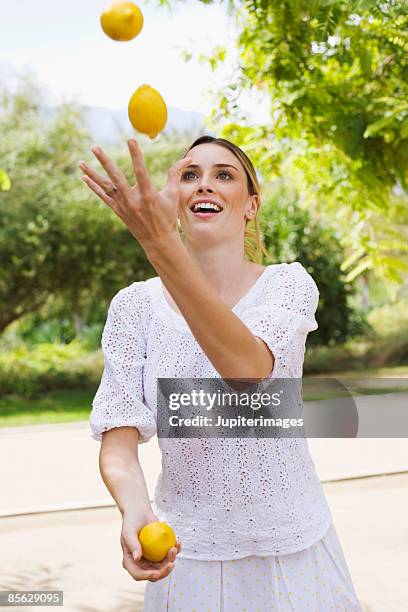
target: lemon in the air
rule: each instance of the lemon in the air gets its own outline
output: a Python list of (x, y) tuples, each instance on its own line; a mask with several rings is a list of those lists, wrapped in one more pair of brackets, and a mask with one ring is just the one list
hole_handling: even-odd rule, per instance
[(101, 15), (100, 20), (102, 28), (106, 35), (117, 41), (129, 41), (138, 35), (142, 29), (143, 25), (143, 14), (137, 5), (131, 2), (117, 0), (109, 5)]
[(129, 101), (128, 110), (129, 119), (132, 125), (138, 132), (146, 134), (152, 139), (156, 137), (158, 133), (162, 131), (166, 125), (168, 113), (166, 104), (160, 93), (148, 85), (144, 83), (136, 90)]
[(177, 541), (176, 536), (172, 528), (167, 523), (158, 521), (145, 525), (139, 532), (138, 536), (142, 549), (142, 554), (145, 559), (154, 562), (160, 562), (165, 558), (169, 550), (176, 545)]

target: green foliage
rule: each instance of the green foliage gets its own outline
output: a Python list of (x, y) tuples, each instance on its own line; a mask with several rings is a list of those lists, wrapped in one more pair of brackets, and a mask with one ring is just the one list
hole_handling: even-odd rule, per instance
[(77, 167), (79, 159), (89, 157), (90, 137), (83, 129), (80, 110), (73, 105), (63, 106), (53, 121), (44, 126), (40, 114), (40, 99), (33, 84), (23, 82), (17, 95), (4, 90), (1, 97), (3, 109), (0, 119), (2, 138), (0, 144), (0, 160), (13, 182), (9, 192), (0, 193), (0, 259), (4, 262), (0, 284), (0, 300), (2, 304), (0, 319), (0, 330), (23, 315), (34, 312), (58, 296), (60, 305), (65, 312), (78, 317), (84, 307), (90, 309), (102, 300), (106, 301), (125, 279), (131, 279), (140, 264), (147, 268), (144, 255), (127, 230), (109, 209), (91, 194), (80, 180), (80, 172)]
[(369, 322), (377, 336), (383, 338), (388, 337), (394, 334), (398, 335), (403, 331), (408, 331), (408, 299), (403, 299), (393, 304), (388, 304), (372, 310), (367, 317)]
[[(10, 322), (22, 320), (3, 337), (3, 345), (14, 351), (21, 345), (31, 349), (43, 343), (70, 344), (76, 337), (88, 351), (98, 349), (109, 300), (122, 287), (155, 274), (139, 246), (119, 219), (79, 181), (78, 160), (83, 157), (96, 166), (89, 151), (89, 135), (83, 132), (80, 113), (75, 107), (64, 107), (53, 123), (44, 130), (39, 119), (39, 102), (31, 85), (20, 93), (2, 99), (9, 118), (7, 135), (1, 146), (13, 180), (13, 187), (0, 201), (3, 212), (0, 229), (3, 239), (0, 251), (5, 264), (0, 285), (2, 303), (3, 330)], [(277, 192), (270, 191), (261, 209), (260, 223), (272, 261), (300, 261), (318, 282), (321, 295), (318, 314), (319, 330), (310, 337), (311, 344), (340, 342), (361, 332), (365, 325), (364, 318), (350, 308), (349, 299), (352, 293), (340, 269), (342, 251), (332, 229), (312, 223), (310, 215), (298, 206), (298, 196), (292, 195), (282, 182)], [(191, 143), (192, 135), (187, 134), (177, 141), (164, 139), (144, 148), (144, 155), (155, 186), (160, 189), (164, 186), (170, 166), (182, 156)], [(126, 145), (110, 153), (132, 183), (134, 179), (128, 151)], [(13, 149), (12, 144), (22, 133), (22, 145)]]
[(353, 348), (348, 345), (343, 344), (329, 347), (323, 346), (309, 346), (308, 342), (305, 358), (303, 371), (305, 375), (311, 375), (335, 373), (344, 371), (348, 371), (359, 368), (363, 369), (365, 366), (364, 354), (363, 356), (353, 353)]
[(356, 291), (351, 284), (346, 282), (341, 267), (343, 251), (333, 229), (320, 223), (313, 221), (308, 211), (300, 207), (296, 193), (287, 186), (284, 181), (278, 181), (269, 190), (260, 210), (260, 224), (265, 245), (273, 262), (284, 262), (299, 261), (311, 275), (317, 284), (320, 295), (316, 318), (319, 328), (308, 337), (308, 345), (324, 345), (331, 346), (345, 341), (368, 330), (369, 326), (362, 313), (351, 306), (351, 299)]
[(84, 345), (76, 339), (69, 344), (42, 343), (32, 347), (21, 344), (16, 348), (0, 353), (0, 395), (14, 394), (21, 394), (27, 397), (33, 397), (40, 392), (54, 389), (85, 388), (96, 388), (100, 378), (103, 359), (101, 351), (89, 353)]
[[(408, 224), (407, 188), (408, 166), (408, 2), (356, 0), (243, 0), (237, 3), (230, 0), (223, 3), (236, 11), (238, 60), (231, 68), (229, 83), (214, 95), (214, 108), (209, 125), (221, 136), (231, 139), (251, 153), (253, 161), (266, 180), (283, 175), (298, 185), (305, 204), (327, 216), (336, 225), (341, 243), (351, 263), (343, 263), (346, 280), (351, 281), (364, 271), (370, 271), (387, 283), (388, 294), (395, 299), (397, 288), (408, 269), (406, 234), (402, 228)], [(270, 122), (254, 127), (240, 108), (240, 95), (247, 91), (265, 97), (270, 101)], [(226, 50), (217, 45), (207, 60), (212, 69), (229, 60)]]
[[(324, 374), (340, 372), (350, 372), (354, 373), (360, 370), (365, 372), (369, 369), (375, 370), (382, 368), (400, 367), (408, 364), (408, 329), (405, 328), (399, 332), (382, 338), (375, 338), (370, 340), (358, 342), (354, 341), (329, 347), (320, 346), (316, 347), (312, 346), (306, 351), (304, 370), (304, 374)], [(405, 373), (400, 377), (406, 377)]]
[(22, 396), (15, 393), (6, 396), (0, 397), (0, 427), (11, 427), (18, 426), (37, 425), (41, 423), (62, 423), (82, 420), (84, 421), (88, 419), (93, 397), (95, 393), (94, 389), (71, 389), (67, 390), (55, 390), (38, 394), (36, 398)]
[(4, 191), (8, 191), (9, 190), (11, 186), (11, 182), (8, 176), (4, 170), (0, 168), (0, 190)]
[[(84, 338), (87, 328), (98, 323), (105, 317), (110, 299), (121, 287), (156, 274), (143, 250), (120, 219), (80, 181), (81, 173), (77, 166), (81, 158), (103, 172), (90, 151), (92, 137), (84, 130), (81, 109), (74, 104), (64, 105), (52, 121), (44, 124), (41, 113), (42, 98), (38, 87), (31, 82), (22, 81), (16, 94), (4, 88), (0, 91), (0, 164), (11, 178), (11, 188), (6, 192), (0, 192), (0, 258), (2, 262), (2, 273), (0, 279), (0, 332), (13, 322), (23, 317), (28, 317), (27, 326), (31, 326), (33, 337), (54, 337), (63, 342), (68, 342), (79, 333)], [(146, 159), (154, 183), (162, 189), (169, 169), (189, 143), (187, 135), (177, 142), (165, 141), (145, 147)], [(118, 150), (108, 152), (125, 171), (129, 179), (134, 182), (128, 150), (125, 142)], [(26, 329), (26, 340), (31, 333)]]
[[(82, 317), (80, 331), (75, 325), (75, 321), (70, 317), (64, 317), (60, 316), (56, 313), (53, 317), (47, 317), (43, 308), (38, 312), (23, 317), (16, 327), (10, 326), (4, 334), (2, 341), (3, 346), (9, 344), (15, 347), (23, 344), (31, 348), (43, 343), (67, 344), (71, 343), (74, 339), (80, 339), (82, 347), (88, 351), (99, 349), (103, 328), (103, 320), (106, 319), (106, 310), (101, 308), (98, 314), (101, 321), (89, 324), (84, 323), (85, 312)], [(97, 313), (93, 313), (94, 318)]]

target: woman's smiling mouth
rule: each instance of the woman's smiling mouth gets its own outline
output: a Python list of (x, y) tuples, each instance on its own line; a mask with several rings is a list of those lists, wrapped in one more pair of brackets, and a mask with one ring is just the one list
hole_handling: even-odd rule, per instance
[(224, 208), (218, 203), (213, 200), (205, 199), (201, 200), (196, 200), (190, 207), (191, 212), (199, 218), (209, 218), (221, 213)]

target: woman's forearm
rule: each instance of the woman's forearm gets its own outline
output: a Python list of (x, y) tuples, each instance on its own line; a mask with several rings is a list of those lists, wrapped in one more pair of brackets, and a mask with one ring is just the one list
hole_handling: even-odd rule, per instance
[(133, 515), (152, 511), (147, 488), (142, 469), (139, 462), (138, 458), (134, 458), (130, 464), (128, 458), (110, 454), (109, 455), (101, 453), (99, 462), (100, 472), (103, 480), (111, 495), (115, 501), (122, 515)]

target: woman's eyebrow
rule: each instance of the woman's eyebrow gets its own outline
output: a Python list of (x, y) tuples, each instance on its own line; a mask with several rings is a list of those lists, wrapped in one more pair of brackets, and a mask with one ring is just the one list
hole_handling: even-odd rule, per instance
[[(230, 167), (235, 169), (236, 170), (238, 169), (234, 166), (230, 164), (218, 163), (215, 164), (213, 164), (213, 167)], [(191, 164), (187, 167), (192, 168), (201, 168), (201, 166), (197, 164)]]

